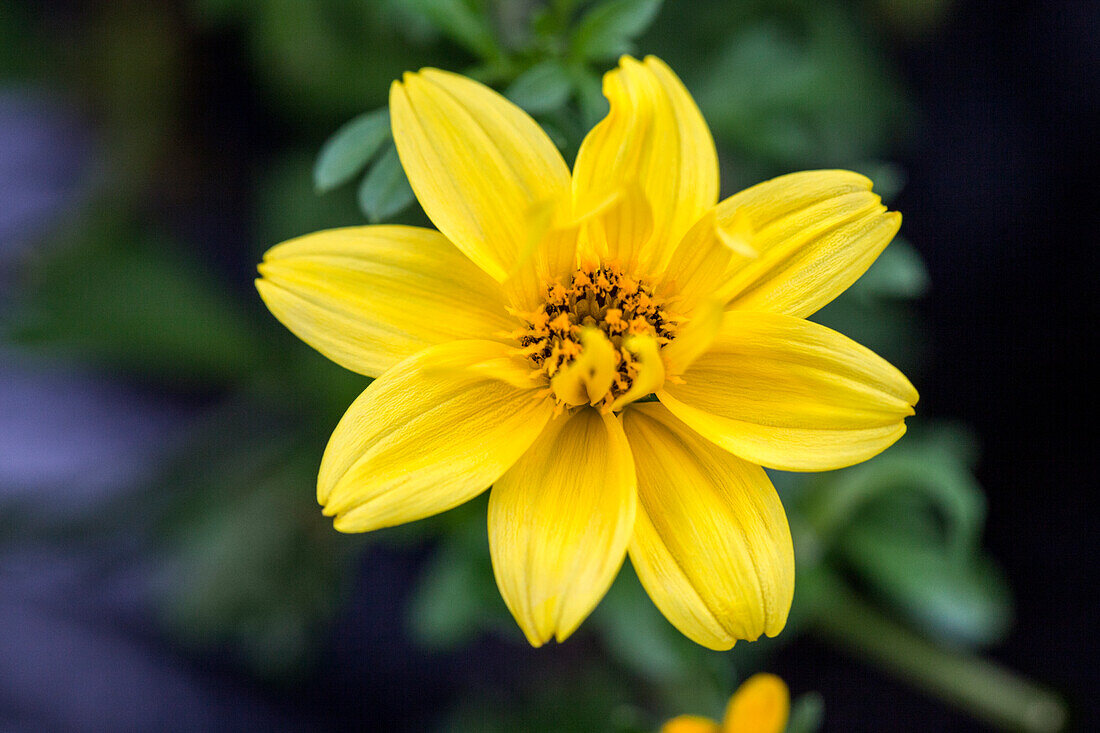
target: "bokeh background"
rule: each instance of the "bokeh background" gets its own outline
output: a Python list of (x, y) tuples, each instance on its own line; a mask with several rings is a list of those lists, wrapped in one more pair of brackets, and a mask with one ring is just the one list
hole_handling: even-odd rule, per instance
[[(796, 731), (983, 730), (992, 725), (1097, 730), (1094, 397), (1084, 381), (1093, 371), (1100, 155), (1100, 4), (1087, 0), (996, 4), (962, 0), (601, 0), (198, 0), (0, 1), (0, 728), (7, 730), (242, 730), (651, 731), (677, 712), (717, 715), (738, 681), (759, 668), (780, 673), (793, 688)], [(863, 467), (809, 477), (774, 474), (795, 531), (800, 579), (790, 626), (780, 637), (713, 654), (682, 639), (654, 612), (629, 571), (569, 643), (531, 651), (506, 613), (488, 566), (483, 500), (430, 520), (365, 536), (338, 536), (314, 505), (314, 474), (330, 429), (367, 380), (337, 368), (295, 340), (264, 310), (252, 286), (255, 263), (269, 245), (320, 228), (380, 221), (424, 222), (391, 151), (382, 111), (390, 79), (428, 64), (476, 75), (530, 110), (570, 156), (584, 131), (604, 113), (597, 80), (623, 50), (662, 55), (682, 77), (712, 125), (722, 159), (723, 195), (789, 170), (842, 166), (865, 172), (905, 219), (901, 236), (868, 275), (819, 317), (887, 356), (911, 376), (923, 395), (907, 438)]]

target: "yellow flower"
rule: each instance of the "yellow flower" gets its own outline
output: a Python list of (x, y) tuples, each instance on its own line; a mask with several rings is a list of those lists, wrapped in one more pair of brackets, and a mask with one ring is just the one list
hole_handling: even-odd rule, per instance
[(583, 141), (572, 174), (554, 144), (525, 113), (479, 82), (432, 68), (409, 74), (390, 88), (390, 111), (397, 150), (416, 196), (439, 231), (400, 226), (368, 226), (319, 232), (278, 245), (266, 253), (257, 286), (269, 309), (293, 332), (337, 363), (375, 379), (337, 425), (321, 463), (317, 497), (339, 531), (366, 531), (421, 519), (464, 503), (492, 485), (487, 524), (495, 576), (505, 602), (533, 646), (569, 636), (602, 598), (628, 553), (646, 591), (671, 623), (700, 644), (717, 649), (783, 629), (793, 594), (793, 551), (785, 513), (761, 465), (790, 470), (834, 469), (870, 458), (898, 440), (918, 395), (902, 374), (866, 348), (804, 318), (830, 301), (861, 275), (896, 233), (901, 216), (887, 211), (865, 177), (846, 171), (803, 172), (768, 181), (718, 202), (718, 161), (710, 132), (686, 89), (663, 61), (626, 58), (603, 79), (611, 113)]
[(787, 724), (790, 710), (789, 691), (782, 679), (772, 674), (761, 673), (751, 677), (743, 683), (730, 699), (721, 724), (706, 717), (683, 715), (668, 721), (662, 727), (660, 733), (782, 733)]

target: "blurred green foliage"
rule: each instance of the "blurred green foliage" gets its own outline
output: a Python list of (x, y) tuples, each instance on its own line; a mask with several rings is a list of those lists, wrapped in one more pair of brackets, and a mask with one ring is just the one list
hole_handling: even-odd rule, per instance
[[(317, 445), (303, 441), (294, 416), (273, 414), (261, 401), (247, 400), (222, 406), (205, 420), (197, 439), (151, 480), (151, 487), (171, 487), (173, 492), (148, 509), (154, 554), (166, 558), (159, 581), (164, 621), (190, 645), (231, 644), (241, 661), (268, 674), (298, 671), (303, 662), (314, 658), (325, 630), (325, 621), (334, 615), (359, 542), (349, 542), (331, 532), (330, 522), (321, 516), (307, 487), (314, 483)], [(225, 442), (226, 435), (242, 436), (236, 442)]]
[(244, 380), (261, 366), (258, 358), (265, 349), (248, 317), (215, 277), (198, 263), (185, 257), (165, 234), (144, 231), (138, 226), (107, 217), (84, 219), (63, 248), (52, 251), (25, 271), (23, 287), (33, 296), (20, 301), (0, 322), (0, 333), (14, 343), (58, 357), (79, 357), (141, 376), (154, 376), (180, 384), (219, 385)]
[(812, 476), (798, 509), (815, 532), (815, 542), (837, 565), (849, 571), (874, 596), (892, 608), (923, 633), (943, 643), (979, 647), (997, 642), (1006, 631), (1011, 615), (1009, 592), (994, 562), (981, 551), (980, 537), (985, 515), (984, 497), (972, 474), (976, 453), (973, 438), (955, 425), (919, 424), (906, 441), (877, 458), (846, 470)]
[(409, 68), (427, 63), (440, 63), (448, 58), (448, 50), (438, 47), (439, 32), (405, 0), (375, 0), (360, 2), (341, 0), (193, 0), (191, 17), (196, 23), (213, 30), (243, 32), (252, 58), (251, 67), (269, 98), (279, 100), (278, 109), (288, 122), (307, 128), (384, 103), (390, 81)]
[[(888, 202), (904, 182), (904, 172), (884, 159), (908, 129), (914, 111), (877, 44), (873, 20), (900, 0), (862, 5), (832, 0), (668, 2), (656, 0), (193, 0), (176, 20), (130, 0), (90, 10), (88, 38), (32, 60), (22, 51), (38, 31), (27, 18), (0, 13), (0, 66), (9, 74), (76, 78), (101, 120), (111, 166), (90, 212), (52, 233), (57, 244), (26, 264), (2, 336), (30, 351), (103, 364), (174, 388), (212, 393), (215, 405), (187, 445), (139, 491), (151, 548), (166, 570), (158, 588), (164, 622), (190, 645), (230, 645), (241, 664), (269, 677), (307, 668), (348, 586), (351, 570), (375, 542), (433, 548), (401, 621), (425, 650), (457, 650), (486, 637), (524, 645), (494, 585), (486, 538), (484, 498), (430, 520), (359, 539), (337, 535), (314, 503), (314, 475), (328, 432), (367, 380), (336, 367), (283, 331), (260, 307), (246, 281), (233, 284), (169, 227), (148, 222), (150, 200), (167, 200), (166, 163), (181, 160), (178, 110), (185, 104), (180, 23), (194, 33), (238, 37), (261, 107), (284, 142), (256, 170), (249, 211), (253, 241), (238, 243), (255, 255), (279, 241), (325, 227), (384, 221), (424, 222), (396, 156), (385, 105), (389, 83), (404, 71), (430, 65), (467, 73), (496, 87), (538, 119), (569, 158), (607, 108), (599, 79), (622, 52), (657, 53), (681, 73), (712, 127), (720, 151), (725, 192), (798, 168), (841, 166), (866, 172)], [(628, 566), (575, 639), (567, 673), (516, 682), (515, 690), (480, 690), (442, 718), (441, 730), (653, 730), (667, 717), (686, 712), (717, 716), (740, 679), (765, 666), (769, 654), (857, 596), (876, 617), (901, 626), (943, 654), (995, 644), (1011, 623), (1010, 594), (995, 564), (980, 547), (985, 499), (974, 479), (975, 441), (964, 429), (915, 419), (911, 435), (879, 458), (850, 469), (815, 475), (773, 473), (795, 536), (799, 580), (788, 629), (777, 639), (738, 644), (730, 653), (711, 652), (685, 639), (659, 615)], [(919, 380), (923, 339), (912, 305), (930, 286), (918, 249), (899, 237), (851, 290), (814, 317), (885, 355)], [(790, 733), (816, 730), (824, 716), (822, 698), (810, 692), (795, 698)], [(117, 506), (101, 524), (121, 532)]]
[(815, 692), (809, 692), (800, 696), (793, 701), (787, 726), (786, 733), (813, 733), (821, 728), (824, 721), (825, 711), (824, 701), (821, 695)]

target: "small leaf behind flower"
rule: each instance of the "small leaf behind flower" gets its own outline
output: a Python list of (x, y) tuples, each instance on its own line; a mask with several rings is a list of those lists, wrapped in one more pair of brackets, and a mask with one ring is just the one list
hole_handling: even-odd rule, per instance
[(389, 114), (388, 109), (383, 108), (362, 114), (342, 126), (326, 142), (321, 149), (313, 172), (314, 184), (318, 192), (326, 192), (343, 184), (359, 173), (391, 138)]
[(371, 223), (377, 223), (399, 213), (412, 203), (415, 197), (402, 167), (395, 147), (391, 144), (363, 180), (358, 191), (359, 206)]
[(645, 31), (654, 20), (662, 4), (661, 0), (607, 0), (596, 5), (581, 18), (571, 41), (571, 51), (574, 58), (592, 60), (612, 58), (631, 50), (631, 41)]
[(506, 91), (505, 96), (532, 115), (556, 110), (566, 103), (573, 89), (573, 81), (568, 71), (560, 63), (553, 61), (546, 61), (533, 66), (516, 78)]
[(925, 265), (919, 253), (909, 242), (901, 238), (896, 238), (882, 253), (870, 268), (851, 288), (851, 296), (867, 300), (881, 299), (890, 300), (909, 300), (918, 298), (925, 294), (930, 284), (930, 279)]
[(602, 91), (602, 83), (600, 77), (586, 70), (582, 69), (574, 72), (574, 81), (577, 91), (577, 100), (581, 113), (582, 121), (586, 129), (593, 127), (609, 112), (609, 104)]

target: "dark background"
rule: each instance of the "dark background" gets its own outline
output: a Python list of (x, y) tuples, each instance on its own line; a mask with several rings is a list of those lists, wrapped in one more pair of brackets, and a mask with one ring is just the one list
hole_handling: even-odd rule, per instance
[[(888, 50), (917, 101), (915, 132), (896, 157), (907, 173), (907, 186), (894, 205), (905, 214), (904, 233), (926, 257), (933, 288), (918, 306), (929, 326), (930, 356), (921, 378), (921, 414), (961, 420), (973, 426), (983, 445), (978, 475), (988, 497), (987, 547), (1004, 566), (1017, 601), (1014, 631), (990, 656), (1067, 696), (1076, 730), (1100, 730), (1094, 622), (1097, 616), (1094, 492), (1098, 489), (1093, 431), (1096, 399), (1085, 378), (1092, 375), (1100, 201), (1100, 1), (1053, 0), (1023, 4), (959, 2), (940, 28), (923, 39), (887, 37)], [(413, 730), (417, 721), (454, 700), (468, 677), (504, 684), (515, 675), (550, 674), (571, 654), (569, 647), (547, 649), (534, 670), (490, 640), (458, 655), (416, 656), (399, 628), (385, 621), (398, 615), (418, 553), (375, 553), (327, 645), (319, 676), (289, 689), (256, 683), (216, 654), (194, 659), (156, 635), (143, 617), (127, 615), (127, 585), (103, 587), (83, 557), (68, 557), (53, 565), (55, 575), (87, 569), (76, 596), (63, 578), (38, 576), (31, 604), (0, 597), (0, 621), (23, 631), (4, 636), (6, 661), (0, 661), (0, 706), (17, 712), (0, 723), (12, 729), (119, 728), (388, 727)], [(216, 33), (187, 38), (189, 103), (178, 129), (192, 157), (171, 161), (178, 183), (151, 205), (147, 216), (169, 220), (247, 292), (253, 263), (236, 244), (251, 238), (247, 196), (257, 165), (291, 133), (272, 121), (255, 89), (240, 37)], [(826, 702), (826, 730), (975, 730), (974, 722), (818, 642), (804, 640), (783, 650), (773, 666), (797, 692), (819, 689)], [(49, 8), (22, 1), (22, 12), (78, 15), (76, 2)], [(116, 663), (130, 691), (121, 693), (101, 672)], [(184, 411), (206, 399), (201, 392), (172, 407)], [(139, 691), (157, 689), (156, 705)]]
[[(1100, 205), (1100, 4), (1086, 0), (1025, 3), (961, 3), (945, 29), (929, 42), (891, 47), (922, 114), (916, 137), (900, 157), (909, 179), (895, 206), (904, 214), (903, 232), (918, 246), (931, 270), (932, 290), (919, 306), (929, 321), (932, 345), (920, 410), (969, 422), (980, 437), (983, 453), (977, 475), (989, 498), (986, 544), (1005, 567), (1016, 598), (1016, 623), (1007, 641), (991, 656), (1069, 695), (1075, 730), (1099, 729), (1096, 621), (1100, 603), (1097, 593), (1095, 430), (1097, 401), (1086, 385), (1094, 365)], [(860, 664), (837, 664), (830, 650), (793, 648), (783, 657), (783, 671), (793, 683), (816, 684), (826, 698), (828, 730), (970, 730), (974, 727)]]

